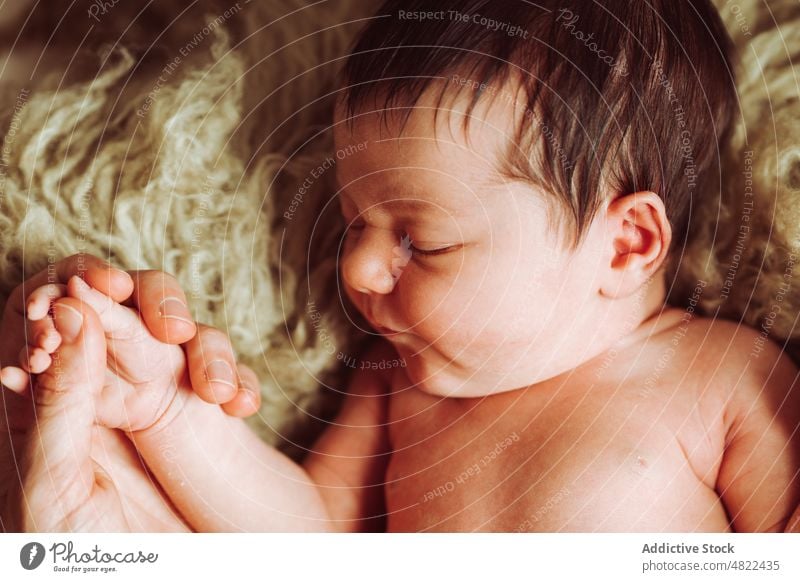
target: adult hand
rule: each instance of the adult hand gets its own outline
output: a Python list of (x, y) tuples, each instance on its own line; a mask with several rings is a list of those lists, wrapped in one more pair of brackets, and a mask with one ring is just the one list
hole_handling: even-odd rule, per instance
[(188, 531), (186, 525), (163, 497), (122, 432), (100, 428), (97, 424), (95, 407), (106, 380), (106, 341), (99, 317), (88, 305), (74, 298), (61, 298), (53, 305), (53, 320), (62, 344), (53, 352), (53, 364), (37, 378), (33, 392), (36, 426), (29, 434), (24, 447), (20, 467), (21, 483), (11, 491), (5, 512), (6, 529), (18, 531)]
[[(27, 359), (43, 369), (50, 364), (50, 352), (58, 347), (53, 341), (53, 336), (58, 336), (50, 319), (46, 317), (44, 322), (30, 322), (25, 317), (27, 301), (34, 290), (50, 283), (57, 285), (66, 282), (72, 275), (83, 275), (88, 283), (117, 300), (124, 300), (132, 295), (134, 282), (129, 275), (112, 267), (107, 263), (91, 255), (78, 254), (58, 262), (22, 283), (13, 290), (6, 303), (0, 328), (0, 421), (0, 509), (6, 507), (7, 497), (10, 488), (20, 486), (20, 458), (26, 435), (33, 420), (33, 403), (30, 397), (30, 377), (27, 371), (16, 366), (20, 359)], [(11, 531), (6, 520), (0, 519), (0, 531)]]
[[(205, 363), (222, 360), (248, 378), (251, 384), (256, 384), (255, 375), (241, 364), (237, 366), (230, 343), (222, 332), (207, 326), (195, 326), (183, 292), (175, 277), (159, 271), (134, 271), (126, 273), (91, 255), (77, 254), (58, 262), (16, 287), (6, 303), (0, 330), (0, 382), (7, 390), (0, 388), (0, 508), (5, 506), (9, 487), (20, 484), (19, 462), (22, 444), (32, 423), (31, 374), (40, 373), (51, 364), (51, 355), (59, 346), (61, 339), (47, 314), (51, 301), (66, 296), (66, 284), (71, 277), (79, 276), (92, 287), (115, 301), (138, 309), (151, 334), (160, 341), (171, 344), (183, 344), (190, 366), (190, 377), (194, 390), (207, 401), (214, 394), (215, 378), (205, 370)], [(258, 401), (252, 397), (252, 391), (240, 390), (222, 408), (234, 416), (249, 416), (257, 411)], [(108, 432), (104, 438), (118, 441), (120, 447), (127, 445), (122, 435)], [(0, 520), (0, 531), (10, 531), (7, 525)]]

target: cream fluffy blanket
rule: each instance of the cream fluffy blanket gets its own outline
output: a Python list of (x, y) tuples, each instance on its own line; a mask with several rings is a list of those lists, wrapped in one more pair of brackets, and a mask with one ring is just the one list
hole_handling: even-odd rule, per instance
[[(260, 417), (251, 420), (264, 438), (296, 453), (313, 437), (312, 419), (329, 416), (342, 383), (340, 359), (357, 356), (361, 337), (343, 312), (336, 282), (336, 253), (342, 226), (330, 201), (332, 172), (316, 170), (332, 152), (329, 131), (332, 92), (337, 88), (337, 70), (362, 19), (375, 5), (340, 1), (311, 4), (297, 0), (239, 3), (203, 1), (184, 11), (184, 4), (164, 1), (137, 18), (139, 7), (123, 3), (95, 16), (89, 46), (76, 31), (85, 29), (90, 2), (80, 2), (63, 22), (48, 16), (29, 24), (45, 41), (49, 37), (66, 59), (33, 84), (7, 84), (3, 89), (3, 141), (0, 162), (0, 269), (3, 294), (53, 260), (81, 251), (102, 256), (127, 269), (158, 268), (175, 274), (185, 288), (197, 319), (227, 331), (241, 360), (255, 369), (263, 383), (264, 402)], [(732, 147), (726, 153), (725, 189), (696, 201), (692, 244), (677, 262), (673, 302), (684, 303), (699, 279), (706, 283), (697, 309), (747, 322), (777, 340), (800, 337), (795, 324), (800, 307), (793, 254), (800, 255), (800, 208), (792, 199), (800, 190), (799, 84), (791, 65), (800, 52), (800, 9), (794, 0), (717, 0), (741, 53), (740, 88), (742, 114)]]
[(795, 279), (800, 273), (800, 205), (795, 198), (800, 192), (800, 81), (794, 65), (800, 57), (800, 5), (791, 0), (714, 0), (738, 48), (739, 62), (737, 70), (740, 112), (731, 146), (722, 153), (725, 161), (722, 193), (713, 192), (698, 201), (693, 222), (693, 239), (678, 264), (675, 302), (684, 302), (699, 280), (707, 283), (699, 302), (701, 311), (710, 316), (720, 316), (749, 324), (761, 332), (761, 339), (754, 344), (754, 356), (762, 349), (760, 342), (769, 338), (783, 344), (796, 360), (800, 358), (798, 316), (800, 312), (800, 283)]

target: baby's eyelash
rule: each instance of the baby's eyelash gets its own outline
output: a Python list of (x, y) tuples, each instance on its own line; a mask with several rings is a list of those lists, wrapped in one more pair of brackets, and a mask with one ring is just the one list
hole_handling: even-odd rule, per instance
[[(420, 249), (413, 245), (413, 241), (410, 236), (406, 234), (400, 241), (400, 247), (404, 247), (414, 255), (429, 257), (441, 255), (451, 251), (461, 245), (451, 245), (430, 250)], [(354, 221), (347, 226), (345, 233), (346, 238), (355, 232), (360, 232), (364, 227), (363, 222)]]
[(409, 246), (409, 248), (413, 254), (416, 254), (424, 256), (434, 256), (443, 254), (453, 249), (453, 246), (449, 246), (431, 250), (424, 250), (416, 248), (413, 244)]

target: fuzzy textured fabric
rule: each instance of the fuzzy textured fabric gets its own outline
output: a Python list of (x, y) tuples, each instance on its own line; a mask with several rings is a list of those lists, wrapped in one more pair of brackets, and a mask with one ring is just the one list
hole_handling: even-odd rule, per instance
[[(329, 132), (338, 71), (353, 35), (376, 4), (367, 2), (279, 0), (234, 4), (208, 0), (186, 5), (164, 0), (140, 13), (138, 3), (122, 3), (94, 16), (99, 23), (82, 36), (92, 2), (51, 2), (69, 11), (63, 19), (51, 5), (29, 21), (33, 31), (58, 47), (50, 75), (38, 75), (36, 84), (3, 86), (3, 141), (0, 162), (0, 292), (4, 294), (54, 260), (79, 252), (95, 253), (126, 269), (162, 269), (175, 275), (185, 289), (197, 320), (227, 331), (241, 360), (261, 377), (264, 405), (252, 424), (265, 439), (299, 455), (315, 433), (308, 420), (330, 416), (343, 380), (340, 359), (356, 357), (363, 336), (345, 313), (337, 288), (336, 257), (343, 226), (331, 201), (333, 175), (325, 161), (334, 157)], [(675, 263), (672, 301), (684, 305), (699, 281), (706, 283), (696, 308), (705, 314), (742, 320), (776, 339), (799, 337), (795, 320), (800, 310), (791, 253), (800, 254), (800, 207), (791, 199), (800, 189), (800, 137), (797, 78), (790, 65), (800, 52), (800, 19), (796, 0), (716, 0), (742, 55), (739, 78), (742, 114), (731, 145), (723, 154), (727, 164), (722, 189), (694, 202), (692, 241)]]
[[(78, 252), (93, 253), (127, 269), (161, 269), (178, 277), (197, 320), (228, 332), (240, 361), (252, 367), (262, 380), (263, 404), (260, 416), (250, 420), (268, 442), (283, 444), (301, 434), (300, 445), (307, 445), (309, 426), (301, 420), (328, 415), (325, 396), (341, 394), (341, 356), (357, 354), (360, 335), (344, 315), (337, 292), (336, 253), (343, 230), (336, 206), (329, 204), (333, 172), (315, 172), (333, 153), (329, 130), (338, 69), (359, 24), (352, 5), (325, 2), (308, 9), (300, 0), (274, 1), (234, 5), (212, 1), (178, 19), (178, 30), (168, 24), (183, 9), (163, 1), (140, 28), (133, 26), (119, 43), (114, 30), (104, 29), (94, 55), (79, 54), (85, 70), (73, 71), (74, 82), (62, 84), (63, 68), (32, 88), (5, 92), (4, 138), (0, 170), (0, 270), (3, 294), (53, 261)], [(156, 48), (149, 48), (147, 33), (167, 31)], [(108, 13), (103, 22), (126, 21), (120, 14)], [(87, 19), (80, 10), (74, 20)]]
[(739, 62), (736, 70), (740, 110), (731, 142), (722, 153), (724, 162), (721, 193), (713, 192), (695, 201), (691, 241), (680, 260), (673, 300), (683, 305), (701, 280), (706, 284), (698, 301), (698, 311), (710, 316), (719, 316), (743, 322), (761, 331), (752, 353), (757, 357), (767, 337), (783, 345), (796, 360), (800, 360), (799, 340), (800, 284), (795, 278), (800, 274), (800, 205), (796, 197), (800, 195), (800, 81), (793, 65), (800, 57), (800, 6), (793, 0), (714, 0), (737, 46)]

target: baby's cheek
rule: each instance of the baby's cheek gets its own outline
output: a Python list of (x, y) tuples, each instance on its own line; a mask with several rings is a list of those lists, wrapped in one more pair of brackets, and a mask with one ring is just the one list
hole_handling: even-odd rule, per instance
[(459, 344), (463, 346), (478, 339), (482, 329), (487, 323), (487, 316), (493, 307), (484, 303), (480, 293), (465, 293), (459, 286), (443, 287), (431, 285), (405, 297), (403, 307), (406, 320), (416, 334), (431, 342), (435, 342), (443, 346), (449, 344)]
[[(446, 289), (442, 295), (442, 290), (431, 284), (409, 284), (398, 297), (399, 319), (418, 334), (429, 333), (441, 326), (443, 321), (450, 319), (452, 307), (446, 296)], [(410, 277), (407, 283), (412, 283)]]

